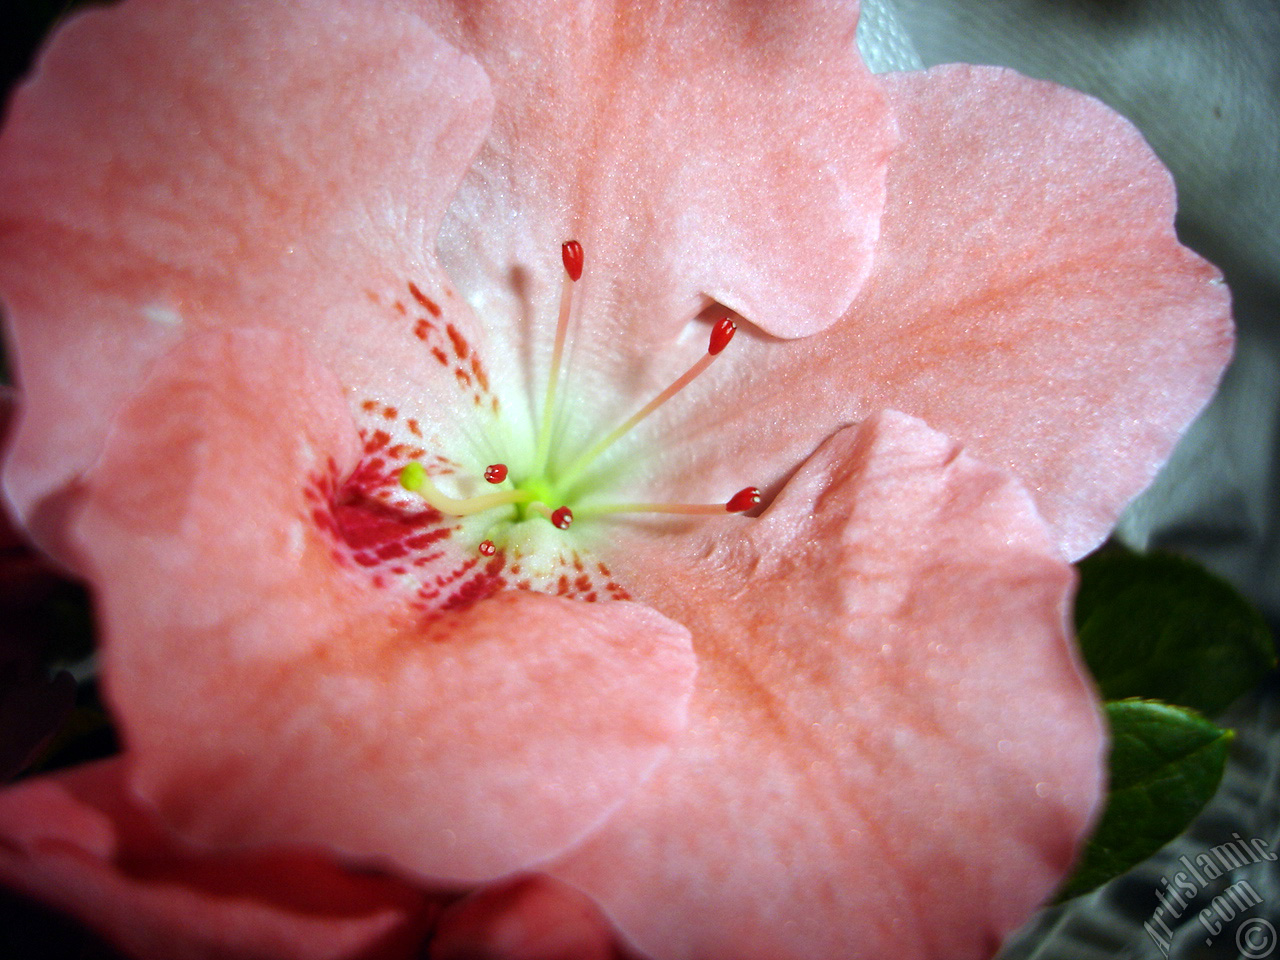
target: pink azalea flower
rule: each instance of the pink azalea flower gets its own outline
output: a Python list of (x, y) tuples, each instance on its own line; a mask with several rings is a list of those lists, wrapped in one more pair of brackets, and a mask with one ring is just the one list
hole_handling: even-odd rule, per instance
[[(498, 932), (483, 898), (449, 912), (438, 948), (481, 938), (548, 956), (612, 928), (654, 958), (987, 956), (1065, 874), (1098, 803), (1104, 745), (1095, 703), (1065, 633), (1073, 558), (1098, 543), (1211, 392), (1231, 346), (1226, 295), (1213, 269), (1176, 244), (1170, 182), (1133, 129), (1093, 100), (1003, 71), (955, 67), (877, 80), (855, 55), (856, 4), (502, 5), (401, 3), (132, 0), (67, 24), (13, 104), (0, 145), (0, 277), (25, 403), (5, 484), (33, 537), (94, 584), (104, 633), (104, 683), (128, 750), (121, 761), (15, 787), (0, 798), (0, 877), (77, 912), (139, 956), (398, 954), (437, 908), (404, 885), (464, 887), (501, 881)], [(586, 451), (724, 339), (720, 304), (739, 329), (706, 372), (594, 460)], [(610, 504), (723, 504), (749, 484), (764, 492), (757, 515), (614, 512)], [(399, 482), (414, 462), (433, 480), (432, 506)], [(586, 253), (578, 282), (566, 278), (560, 247), (572, 237)], [(570, 319), (562, 377), (552, 361), (563, 299)], [(306, 893), (303, 905), (245, 873)]]

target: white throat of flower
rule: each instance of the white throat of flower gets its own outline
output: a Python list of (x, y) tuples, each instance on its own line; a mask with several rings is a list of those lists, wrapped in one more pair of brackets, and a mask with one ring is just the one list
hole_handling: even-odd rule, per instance
[[(711, 515), (748, 512), (760, 502), (760, 491), (753, 486), (741, 489), (726, 501), (717, 503), (594, 503), (574, 509), (584, 475), (602, 454), (709, 368), (733, 338), (737, 325), (725, 314), (712, 327), (707, 352), (683, 374), (649, 402), (566, 465), (554, 466), (549, 455), (554, 443), (558, 386), (563, 374), (565, 341), (577, 306), (575, 288), (584, 268), (584, 248), (572, 239), (562, 245), (563, 276), (559, 312), (549, 377), (540, 419), (532, 467), (522, 475), (515, 475), (504, 462), (488, 465), (483, 478), (497, 488), (493, 492), (462, 499), (447, 496), (436, 487), (423, 465), (413, 461), (400, 470), (400, 484), (446, 516), (462, 517), (493, 511), (500, 539), (515, 524), (542, 519), (558, 530), (568, 530), (576, 518), (631, 513), (658, 513), (684, 515)], [(500, 548), (492, 539), (484, 539), (477, 548), (482, 555), (491, 556)]]

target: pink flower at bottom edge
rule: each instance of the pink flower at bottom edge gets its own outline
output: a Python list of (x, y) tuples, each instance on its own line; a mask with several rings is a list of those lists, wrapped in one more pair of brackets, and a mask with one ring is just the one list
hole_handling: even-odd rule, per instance
[(123, 763), (111, 760), (23, 782), (0, 793), (0, 880), (73, 912), (129, 955), (180, 960), (275, 957), (305, 960), (346, 957), (410, 958), (441, 907), (435, 900), (396, 880), (344, 870), (324, 854), (274, 850), (211, 855), (176, 845), (131, 796)]
[[(482, 888), (464, 899), (455, 891), (425, 892), (383, 875), (344, 869), (321, 851), (277, 850), (221, 853), (195, 850), (175, 841), (130, 794), (124, 762), (114, 759), (27, 781), (0, 792), (0, 880), (71, 912), (131, 956), (184, 960), (263, 958), (393, 960), (431, 956), (432, 960), (626, 960), (606, 920), (584, 896), (544, 876), (527, 876)], [(33, 946), (20, 914), (8, 913), (5, 946)]]
[[(854, 5), (761, 13), (694, 3), (648, 19), (590, 3), (543, 11), (400, 4), (379, 12), (343, 3), (201, 5), (142, 0), (76, 20), (51, 47), (0, 138), (0, 272), (28, 406), (6, 482), (40, 538), (94, 582), (105, 627), (105, 682), (131, 754), (131, 788), (186, 841), (220, 852), (298, 845), (425, 883), (482, 882), (537, 868), (588, 894), (634, 945), (656, 957), (983, 956), (1047, 894), (1068, 866), (1098, 797), (1101, 726), (1064, 632), (1070, 574), (1060, 557), (1095, 543), (1211, 390), (1229, 345), (1224, 291), (1171, 234), (1171, 188), (1133, 131), (1093, 101), (999, 71), (954, 68), (879, 82), (862, 71), (852, 44)], [(485, 494), (485, 466), (505, 462), (513, 487), (572, 501), (574, 526), (561, 531), (519, 507), (452, 519), (398, 486), (400, 467), (416, 460), (454, 497)], [(708, 297), (749, 321), (708, 372), (570, 484), (579, 453), (705, 351)], [(557, 247), (575, 236), (588, 251), (553, 444), (539, 448), (539, 420), (562, 279)], [(760, 517), (591, 516), (603, 503), (646, 500), (715, 502), (749, 481), (766, 489)], [(894, 407), (922, 417), (1028, 483), (1051, 532), (1014, 482)], [(9, 879), (35, 886), (48, 864), (36, 856)], [(901, 141), (882, 180), (893, 114)]]

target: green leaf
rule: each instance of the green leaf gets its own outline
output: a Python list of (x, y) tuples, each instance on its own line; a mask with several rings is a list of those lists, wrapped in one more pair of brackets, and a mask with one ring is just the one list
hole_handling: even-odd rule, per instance
[(1233, 734), (1190, 711), (1166, 704), (1139, 700), (1125, 700), (1104, 705), (1111, 732), (1110, 795), (1097, 830), (1085, 850), (1076, 872), (1063, 890), (1062, 898), (1081, 895), (1141, 862), (1179, 834), (1212, 797), (1222, 777)]
[(1140, 697), (1190, 707), (1212, 717), (1220, 713), (1237, 697), (1257, 685), (1276, 661), (1275, 648), (1264, 619), (1232, 586), (1188, 560), (1168, 554), (1139, 555), (1121, 547), (1109, 547), (1080, 562), (1081, 584), (1076, 603), (1076, 628), (1083, 655), (1106, 701)]

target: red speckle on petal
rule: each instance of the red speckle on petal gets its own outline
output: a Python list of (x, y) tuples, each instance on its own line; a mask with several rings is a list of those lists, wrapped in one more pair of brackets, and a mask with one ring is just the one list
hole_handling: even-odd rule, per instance
[[(377, 502), (361, 501), (337, 504), (332, 508), (336, 529), (343, 542), (355, 552), (374, 554), (388, 548), (398, 559), (408, 552), (407, 538), (425, 525), (439, 522), (442, 516), (432, 508), (415, 514), (405, 514)], [(446, 538), (451, 531), (444, 527)]]
[(406, 545), (415, 550), (420, 550), (447, 537), (451, 531), (446, 527), (440, 527), (410, 536), (406, 541)]
[(471, 370), (482, 389), (486, 392), (489, 390), (489, 381), (483, 366), (480, 362), (478, 356), (473, 354), (471, 358)]
[(441, 309), (436, 303), (425, 295), (413, 282), (408, 282), (408, 288), (411, 294), (418, 303), (422, 306), (434, 317), (439, 317), (441, 313)]
[(472, 569), (478, 561), (474, 558), (470, 558), (459, 567), (443, 575), (437, 575), (434, 579), (435, 585), (443, 588), (458, 580)]
[[(397, 477), (410, 447), (402, 443), (390, 444), (386, 431), (374, 430), (360, 434), (372, 451), (343, 479), (332, 456), (327, 466), (309, 477), (303, 491), (304, 517), (315, 532), (327, 542), (333, 563), (366, 580), (372, 589), (396, 594), (427, 618), (469, 606), (503, 590), (526, 589), (591, 602), (628, 599), (626, 591), (608, 576), (608, 568), (569, 549), (553, 560), (550, 568), (533, 577), (522, 573), (518, 554), (512, 559), (490, 539), (469, 548), (460, 523), (430, 507), (405, 502)], [(437, 455), (416, 449), (413, 459), (426, 465), (436, 474), (458, 472), (459, 466)], [(553, 523), (562, 530), (572, 523), (572, 510), (565, 506), (553, 512)], [(360, 407), (381, 422), (384, 404), (371, 402)], [(490, 476), (503, 475), (502, 464), (494, 464)]]
[(446, 326), (446, 332), (452, 344), (455, 354), (459, 360), (466, 360), (470, 354), (470, 348), (467, 341), (452, 323)]
[(365, 451), (371, 454), (380, 450), (389, 445), (391, 438), (387, 432), (379, 430), (373, 433), (366, 441), (365, 446)]
[(479, 573), (459, 586), (447, 596), (441, 606), (441, 610), (455, 610), (467, 607), (490, 596), (502, 586), (485, 573)]
[(581, 276), (584, 264), (584, 252), (580, 243), (575, 240), (569, 240), (562, 244), (562, 261), (567, 274), (572, 281), (577, 282)]
[(332, 516), (329, 511), (321, 507), (317, 507), (312, 512), (311, 516), (317, 528), (324, 532), (332, 534), (337, 533)]
[(727, 315), (719, 319), (712, 328), (709, 342), (708, 353), (715, 356), (722, 351), (732, 339), (736, 331), (736, 325)]
[(378, 547), (376, 554), (379, 560), (390, 560), (402, 558), (407, 554), (408, 550), (403, 542), (391, 542)]

